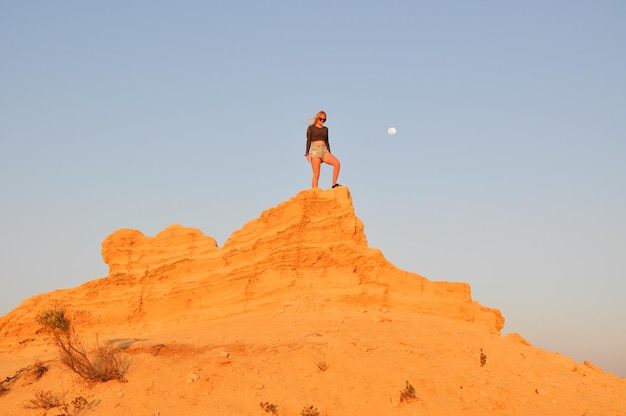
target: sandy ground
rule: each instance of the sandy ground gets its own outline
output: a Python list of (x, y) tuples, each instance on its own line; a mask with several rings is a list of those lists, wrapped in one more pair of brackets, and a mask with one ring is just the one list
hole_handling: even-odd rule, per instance
[[(261, 403), (273, 404), (278, 415), (300, 415), (304, 409), (313, 406), (323, 415), (501, 415), (626, 415), (626, 381), (588, 365), (580, 364), (562, 355), (546, 352), (514, 339), (489, 334), (472, 324), (434, 316), (333, 304), (312, 299), (307, 302), (298, 301), (278, 308), (212, 320), (131, 328), (111, 327), (97, 335), (100, 343), (111, 340), (124, 349), (124, 357), (130, 364), (124, 382), (88, 383), (59, 363), (55, 350), (43, 335), (24, 348), (0, 354), (0, 374), (8, 376), (40, 359), (49, 369), (40, 379), (27, 373), (15, 381), (0, 399), (2, 415), (60, 414), (57, 409), (27, 409), (38, 391), (52, 392), (69, 404), (78, 397), (86, 398), (89, 407), (75, 414), (94, 415), (254, 415), (272, 414), (263, 410)], [(401, 392), (406, 390), (407, 382), (415, 389), (415, 400), (401, 402)]]

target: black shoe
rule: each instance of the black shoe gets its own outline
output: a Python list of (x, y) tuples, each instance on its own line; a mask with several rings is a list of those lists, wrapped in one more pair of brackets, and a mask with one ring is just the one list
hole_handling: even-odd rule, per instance
[(337, 183), (331, 187), (333, 188), (331, 189), (334, 189), (336, 187), (343, 186), (341, 184)]

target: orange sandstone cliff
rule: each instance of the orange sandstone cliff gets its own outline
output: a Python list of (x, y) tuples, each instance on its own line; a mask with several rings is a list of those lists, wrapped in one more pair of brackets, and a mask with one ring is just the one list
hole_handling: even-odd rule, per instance
[[(79, 414), (108, 415), (205, 415), (266, 414), (297, 415), (310, 406), (322, 415), (483, 415), (487, 413), (526, 415), (626, 415), (626, 382), (588, 363), (580, 364), (564, 356), (534, 348), (518, 335), (500, 336), (505, 321), (499, 311), (473, 302), (468, 283), (436, 282), (392, 266), (379, 250), (368, 247), (363, 224), (355, 215), (348, 187), (330, 190), (310, 189), (267, 211), (232, 234), (223, 247), (197, 229), (173, 225), (151, 238), (131, 228), (115, 231), (102, 242), (102, 255), (110, 274), (72, 289), (60, 290), (30, 298), (0, 320), (0, 377), (9, 377), (40, 359), (50, 370), (39, 379), (15, 378), (0, 394), (0, 414), (37, 414), (30, 404), (37, 391), (57, 392), (67, 404), (75, 397), (84, 397), (88, 404)], [(65, 308), (77, 332), (97, 342), (118, 345), (132, 360), (124, 382), (88, 384), (63, 366), (36, 321), (37, 314), (52, 308)], [(400, 392), (410, 384), (416, 391), (416, 399), (402, 401)]]

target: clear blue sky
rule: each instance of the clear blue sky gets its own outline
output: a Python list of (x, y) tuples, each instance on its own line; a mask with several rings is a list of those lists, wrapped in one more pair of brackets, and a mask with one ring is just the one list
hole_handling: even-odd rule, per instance
[[(118, 228), (135, 228), (151, 236), (173, 223), (199, 228), (222, 245), (234, 230), (310, 186), (310, 168), (304, 158), (306, 118), (326, 109), (333, 153), (343, 162), (340, 182), (350, 187), (357, 216), (364, 221), (369, 242), (398, 267), (438, 280), (469, 282), (477, 302), (501, 310), (507, 320), (503, 333), (518, 332), (536, 346), (593, 363), (626, 378), (626, 46), (626, 1), (607, 1), (246, 1), (215, 2), (203, 1), (2, 1), (0, 10), (0, 314), (5, 314), (33, 295), (79, 284), (108, 274), (99, 252), (102, 240)], [(330, 167), (324, 166), (320, 185), (330, 187)], [(394, 137), (385, 133), (392, 125), (399, 131)]]

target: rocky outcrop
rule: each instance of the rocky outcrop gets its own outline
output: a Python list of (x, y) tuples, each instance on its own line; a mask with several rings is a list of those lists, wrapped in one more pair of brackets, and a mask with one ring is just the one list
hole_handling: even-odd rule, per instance
[(173, 279), (185, 284), (187, 292), (210, 286), (219, 300), (219, 293), (230, 293), (229, 298), (231, 303), (250, 306), (275, 301), (283, 297), (292, 297), (304, 290), (309, 296), (315, 294), (325, 299), (353, 303), (376, 301), (382, 308), (400, 308), (474, 322), (482, 325), (491, 332), (498, 332), (503, 326), (504, 321), (499, 311), (484, 307), (472, 301), (470, 287), (466, 283), (432, 282), (417, 274), (399, 270), (386, 260), (380, 251), (368, 247), (363, 224), (355, 215), (349, 188), (330, 190), (314, 189), (303, 191), (290, 200), (263, 212), (260, 216), (232, 234), (223, 247), (218, 248), (215, 240), (202, 234), (199, 230), (175, 225), (150, 238), (135, 230), (118, 230), (103, 241), (102, 256), (110, 268), (109, 276), (114, 278), (150, 280)]
[[(415, 273), (400, 270), (387, 261), (379, 250), (368, 247), (363, 223), (356, 217), (349, 189), (344, 187), (331, 190), (312, 189), (301, 192), (291, 199), (265, 212), (233, 233), (222, 247), (218, 247), (216, 241), (195, 228), (173, 225), (151, 238), (136, 230), (120, 228), (102, 242), (102, 257), (109, 267), (109, 276), (91, 281), (77, 288), (54, 292), (28, 299), (23, 306), (0, 321), (0, 331), (7, 335), (19, 330), (10, 326), (10, 321), (33, 322), (36, 311), (52, 305), (62, 305), (82, 313), (74, 318), (77, 323), (106, 325), (113, 322), (143, 323), (168, 311), (168, 319), (203, 319), (240, 313), (260, 308), (269, 308), (289, 302), (341, 302), (351, 305), (373, 305), (382, 309), (395, 309), (436, 315), (476, 323), (490, 333), (499, 333), (505, 321), (498, 310), (485, 307), (472, 300), (470, 287), (467, 283), (433, 282)], [(89, 313), (91, 309), (100, 311), (96, 314)], [(102, 308), (106, 303), (115, 307)]]
[(102, 242), (102, 258), (109, 267), (109, 276), (118, 276), (141, 277), (160, 269), (168, 269), (180, 263), (188, 263), (193, 259), (205, 257), (217, 249), (217, 243), (213, 238), (206, 236), (198, 229), (183, 227), (179, 225), (171, 225), (153, 238), (145, 236), (142, 232), (132, 229), (120, 229), (109, 236)]

